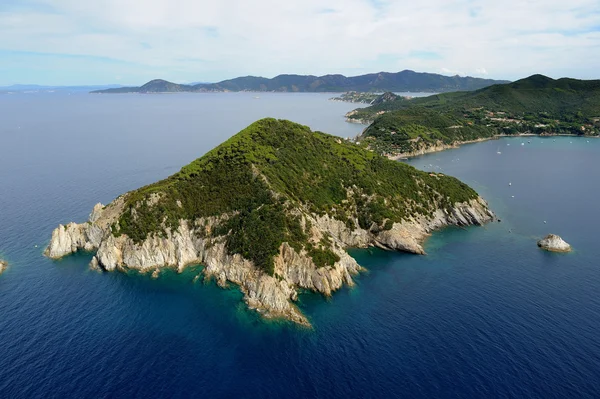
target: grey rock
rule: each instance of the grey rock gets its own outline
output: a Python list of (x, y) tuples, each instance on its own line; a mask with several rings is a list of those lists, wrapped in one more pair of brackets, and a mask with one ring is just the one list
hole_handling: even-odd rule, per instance
[(350, 286), (354, 285), (353, 276), (364, 270), (345, 250), (352, 247), (364, 248), (374, 246), (390, 250), (424, 254), (422, 244), (432, 231), (450, 225), (466, 226), (483, 224), (494, 219), (494, 214), (488, 210), (487, 203), (480, 198), (464, 203), (457, 203), (449, 213), (438, 209), (432, 217), (419, 217), (393, 224), (392, 229), (376, 233), (359, 228), (349, 229), (346, 223), (332, 218), (327, 215), (321, 216), (310, 213), (302, 213), (303, 223), (310, 222), (312, 239), (317, 243), (325, 234), (332, 239), (332, 249), (341, 259), (332, 266), (317, 267), (305, 251), (298, 252), (286, 243), (282, 244), (274, 262), (274, 276), (269, 275), (238, 254), (227, 253), (224, 237), (207, 237), (204, 231), (210, 231), (229, 215), (199, 219), (195, 221), (182, 220), (175, 231), (168, 230), (162, 236), (154, 235), (137, 244), (124, 234), (117, 237), (111, 233), (123, 208), (124, 198), (120, 197), (105, 207), (96, 204), (88, 223), (61, 225), (53, 231), (50, 243), (44, 254), (51, 258), (58, 258), (82, 250), (97, 250), (90, 266), (94, 269), (109, 271), (132, 269), (157, 275), (156, 270), (170, 266), (180, 272), (189, 264), (204, 264), (204, 279), (213, 279), (224, 288), (229, 282), (238, 285), (244, 295), (244, 300), (249, 307), (258, 311), (265, 317), (284, 318), (309, 327), (309, 322), (293, 303), (297, 298), (300, 289), (310, 290), (329, 296), (345, 284)]
[(548, 251), (559, 252), (570, 252), (572, 248), (568, 243), (563, 240), (560, 236), (554, 234), (550, 234), (537, 242), (538, 247)]

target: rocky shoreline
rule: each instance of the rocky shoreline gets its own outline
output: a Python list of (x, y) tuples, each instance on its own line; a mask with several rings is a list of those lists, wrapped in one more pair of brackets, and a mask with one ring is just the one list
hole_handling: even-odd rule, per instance
[[(451, 144), (447, 144), (439, 143), (431, 146), (425, 147), (415, 151), (395, 154), (383, 154), (392, 160), (397, 160), (419, 156), (431, 153), (439, 152), (451, 149), (456, 149), (465, 144), (470, 144), (483, 142), (508, 137), (530, 137), (534, 136), (545, 137), (582, 137), (577, 135), (559, 134), (539, 135), (533, 134), (521, 134), (517, 135), (496, 135), (489, 137), (466, 141), (458, 141)], [(596, 136), (582, 136), (588, 138), (600, 138)]]
[(459, 148), (461, 145), (468, 144), (478, 143), (499, 138), (499, 136), (493, 136), (495, 137), (483, 138), (473, 140), (451, 143), (453, 144), (447, 144), (439, 143), (435, 145), (424, 147), (418, 150), (410, 152), (388, 155), (387, 157), (392, 160), (399, 160), (405, 158), (409, 158), (442, 151)]
[(200, 231), (210, 231), (226, 215), (190, 221), (182, 220), (175, 231), (168, 230), (163, 236), (153, 235), (138, 244), (125, 235), (115, 237), (111, 231), (111, 226), (119, 217), (123, 209), (126, 194), (105, 207), (99, 204), (94, 207), (88, 222), (80, 224), (72, 223), (61, 225), (53, 231), (51, 240), (45, 251), (46, 256), (57, 259), (81, 250), (96, 251), (90, 265), (94, 269), (108, 271), (124, 271), (130, 269), (153, 273), (162, 268), (168, 267), (175, 268), (180, 272), (188, 265), (201, 264), (205, 266), (202, 272), (205, 279), (215, 279), (219, 286), (224, 287), (229, 283), (237, 284), (243, 293), (246, 304), (268, 318), (282, 318), (310, 327), (309, 321), (293, 303), (301, 290), (309, 290), (329, 296), (344, 285), (353, 286), (353, 276), (364, 270), (354, 259), (347, 254), (345, 249), (375, 247), (424, 255), (423, 242), (433, 231), (451, 225), (462, 226), (481, 225), (496, 218), (483, 199), (479, 198), (466, 203), (456, 203), (449, 212), (438, 209), (431, 218), (423, 216), (394, 224), (390, 231), (373, 232), (359, 228), (349, 229), (345, 222), (307, 212), (301, 215), (304, 224), (310, 223), (312, 235), (317, 239), (326, 235), (333, 239), (332, 250), (341, 258), (333, 266), (317, 267), (304, 250), (299, 253), (286, 243), (282, 244), (275, 259), (275, 271), (273, 277), (259, 269), (250, 261), (237, 254), (233, 255), (228, 253), (225, 246), (225, 236), (207, 237)]

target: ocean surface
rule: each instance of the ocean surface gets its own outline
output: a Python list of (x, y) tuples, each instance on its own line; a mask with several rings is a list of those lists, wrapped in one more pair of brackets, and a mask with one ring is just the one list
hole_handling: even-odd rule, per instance
[[(329, 94), (259, 94), (246, 93), (147, 95), (52, 94), (0, 95), (0, 255), (11, 263), (0, 279), (0, 398), (202, 397), (375, 398), (389, 397), (434, 398), (600, 398), (600, 246), (598, 242), (600, 183), (600, 140), (565, 137), (497, 139), (409, 160), (417, 168), (452, 174), (476, 188), (489, 202), (502, 222), (464, 230), (455, 228), (436, 233), (426, 242), (426, 257), (375, 250), (351, 250), (351, 254), (367, 269), (354, 288), (344, 288), (328, 300), (314, 294), (301, 295), (299, 306), (315, 326), (312, 331), (282, 322), (266, 322), (244, 307), (238, 289), (222, 290), (213, 283), (192, 283), (200, 267), (178, 274), (167, 270), (156, 280), (133, 273), (100, 273), (88, 270), (91, 254), (78, 254), (54, 262), (41, 256), (55, 226), (70, 221), (84, 222), (96, 201), (107, 203), (120, 194), (170, 175), (255, 120), (267, 116), (286, 118), (344, 137), (357, 135), (364, 127), (345, 123), (342, 115), (358, 105), (328, 101)], [(559, 234), (575, 248), (571, 254), (551, 254), (537, 249), (536, 240), (549, 233)]]

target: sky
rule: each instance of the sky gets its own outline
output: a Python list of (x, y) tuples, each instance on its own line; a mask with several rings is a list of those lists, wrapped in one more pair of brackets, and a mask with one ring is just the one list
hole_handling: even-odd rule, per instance
[(515, 80), (538, 72), (556, 78), (567, 76), (582, 79), (600, 79), (600, 0), (418, 0), (104, 0), (0, 0), (0, 85), (21, 84), (67, 85), (108, 84), (139, 85), (156, 77), (180, 83), (217, 81), (247, 75), (271, 77), (284, 73), (320, 75), (336, 73), (352, 76), (382, 71), (395, 72), (407, 69), (423, 72)]

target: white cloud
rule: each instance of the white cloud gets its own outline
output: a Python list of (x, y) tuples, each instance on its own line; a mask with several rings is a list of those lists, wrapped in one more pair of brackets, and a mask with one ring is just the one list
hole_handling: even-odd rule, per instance
[[(5, 50), (105, 57), (132, 64), (172, 80), (216, 80), (247, 74), (271, 76), (281, 73), (334, 73), (357, 74), (387, 70), (409, 69), (465, 75), (459, 71), (497, 78), (513, 79), (539, 72), (554, 75), (568, 72), (575, 77), (592, 78), (600, 68), (600, 3), (596, 0), (497, 1), (489, 0), (473, 1), (461, 0), (450, 3), (440, 0), (375, 2), (370, 0), (255, 0), (251, 2), (243, 0), (200, 1), (196, 0), (37, 0), (25, 11), (0, 11), (0, 50)], [(130, 81), (134, 76), (126, 76), (115, 65), (107, 74), (107, 79), (118, 74)], [(440, 57), (415, 57), (426, 52)]]
[(465, 75), (464, 73), (458, 70), (450, 69), (451, 68), (442, 67), (440, 71), (442, 74), (449, 75)]

